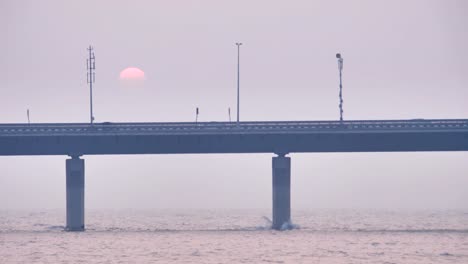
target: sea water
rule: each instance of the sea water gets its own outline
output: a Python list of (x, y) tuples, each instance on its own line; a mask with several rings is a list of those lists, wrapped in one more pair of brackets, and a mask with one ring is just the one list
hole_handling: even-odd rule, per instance
[(409, 263), (468, 263), (468, 211), (393, 211), (371, 210), (324, 210), (292, 211), (294, 230), (276, 231), (270, 229), (270, 210), (127, 210), (86, 210), (86, 232), (64, 232), (65, 212), (61, 210), (25, 211), (0, 211), (0, 263), (225, 263)]

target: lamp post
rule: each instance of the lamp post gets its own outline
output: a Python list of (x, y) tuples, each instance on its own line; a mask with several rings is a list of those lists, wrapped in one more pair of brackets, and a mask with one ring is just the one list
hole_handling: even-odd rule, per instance
[(340, 53), (338, 53), (337, 52), (336, 57), (338, 60), (339, 78), (339, 100), (340, 118), (340, 122), (344, 121), (343, 120), (343, 108), (342, 89), (342, 78), (343, 62), (343, 58), (342, 58)]
[(239, 104), (240, 96), (240, 59), (240, 45), (241, 47), (242, 43), (236, 43), (237, 47), (237, 125), (239, 125), (239, 108), (240, 102)]

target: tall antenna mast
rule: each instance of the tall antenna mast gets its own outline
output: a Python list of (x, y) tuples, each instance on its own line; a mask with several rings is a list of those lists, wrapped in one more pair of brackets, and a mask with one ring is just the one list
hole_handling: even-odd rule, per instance
[(93, 109), (92, 88), (95, 81), (95, 57), (94, 53), (93, 48), (92, 46), (89, 46), (88, 50), (89, 54), (89, 58), (87, 60), (87, 83), (89, 84), (90, 90), (90, 123), (93, 124), (94, 120)]

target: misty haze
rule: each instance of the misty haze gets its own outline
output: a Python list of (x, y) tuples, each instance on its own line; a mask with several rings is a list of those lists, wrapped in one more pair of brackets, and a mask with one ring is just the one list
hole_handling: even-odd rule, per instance
[[(87, 1), (0, 1), (1, 40), (0, 91), (0, 263), (66, 262), (189, 263), (468, 263), (468, 125), (467, 88), (468, 3), (462, 0), (328, 1)], [(92, 114), (90, 110), (90, 82), (92, 86)]]

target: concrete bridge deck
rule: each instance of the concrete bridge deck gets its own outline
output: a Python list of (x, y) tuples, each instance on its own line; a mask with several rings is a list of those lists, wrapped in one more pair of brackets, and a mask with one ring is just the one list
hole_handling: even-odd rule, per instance
[(397, 120), (319, 121), (253, 122), (242, 122), (238, 124), (234, 122), (166, 123), (96, 123), (92, 125), (80, 123), (58, 124), (0, 124), (0, 155), (64, 155), (75, 156), (99, 154), (171, 154), (194, 153), (280, 153), (303, 152), (359, 152), (404, 151), (462, 151), (468, 149), (468, 119), (454, 119), (452, 120)]

